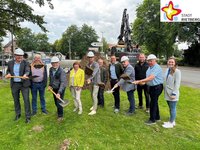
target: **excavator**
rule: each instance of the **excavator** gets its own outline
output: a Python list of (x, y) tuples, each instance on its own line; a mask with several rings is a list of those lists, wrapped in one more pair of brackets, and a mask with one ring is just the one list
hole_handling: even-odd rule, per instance
[(137, 44), (136, 47), (133, 47), (131, 39), (131, 31), (129, 23), (129, 15), (127, 13), (127, 9), (124, 9), (123, 13), (121, 26), (120, 31), (120, 35), (118, 37), (118, 41), (117, 45), (113, 46), (111, 49), (111, 55), (115, 55), (119, 62), (122, 56), (127, 56), (129, 59), (130, 64), (134, 66), (137, 62), (137, 58), (139, 54), (139, 50)]

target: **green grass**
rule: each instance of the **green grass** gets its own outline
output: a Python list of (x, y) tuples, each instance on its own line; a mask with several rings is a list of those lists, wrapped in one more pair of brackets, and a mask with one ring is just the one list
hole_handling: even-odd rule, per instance
[[(97, 114), (94, 116), (88, 116), (89, 110), (92, 104), (89, 91), (88, 90), (82, 91), (83, 114), (79, 115), (73, 112), (73, 102), (69, 90), (66, 91), (65, 98), (70, 98), (70, 104), (64, 109), (64, 120), (62, 123), (58, 123), (56, 119), (56, 110), (51, 93), (47, 92), (46, 93), (47, 108), (50, 114), (44, 115), (39, 112), (36, 116), (32, 117), (31, 124), (25, 124), (24, 108), (22, 112), (22, 117), (18, 122), (13, 121), (15, 115), (14, 112), (13, 100), (11, 94), (10, 88), (8, 83), (0, 82), (0, 122), (0, 149), (5, 150), (58, 150), (66, 138), (70, 141), (69, 149), (112, 149), (116, 150), (131, 149), (142, 149), (140, 150), (149, 149), (178, 149), (176, 150), (185, 149), (200, 149), (200, 113), (199, 109), (200, 97), (200, 90), (187, 87), (181, 87), (181, 94), (177, 109), (177, 114), (176, 127), (172, 129), (165, 129), (161, 126), (163, 121), (167, 121), (169, 116), (168, 109), (166, 102), (164, 99), (163, 94), (160, 97), (159, 103), (162, 122), (160, 122), (153, 126), (147, 126), (143, 123), (148, 119), (148, 115), (142, 110), (136, 110), (136, 115), (132, 116), (125, 116), (124, 111), (128, 109), (129, 104), (125, 93), (121, 91), (121, 110), (119, 114), (113, 114), (113, 96), (105, 93), (105, 108), (99, 108)], [(45, 127), (42, 132), (37, 132), (32, 129), (37, 125)], [(138, 105), (137, 95), (135, 92), (136, 102)], [(23, 103), (21, 99), (22, 106), (23, 108)]]

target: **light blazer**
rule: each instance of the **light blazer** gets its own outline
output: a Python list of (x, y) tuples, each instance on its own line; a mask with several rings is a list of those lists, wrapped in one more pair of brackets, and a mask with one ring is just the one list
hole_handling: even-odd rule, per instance
[(70, 87), (72, 85), (72, 81), (71, 78), (74, 76), (74, 80), (74, 85), (73, 86), (83, 87), (85, 78), (85, 75), (83, 70), (79, 68), (76, 73), (75, 76), (74, 74), (74, 70), (73, 68), (70, 72), (70, 82), (69, 80), (70, 85), (69, 83)]
[[(179, 97), (180, 93), (179, 95), (179, 91), (181, 80), (181, 73), (179, 69), (176, 69), (173, 75), (170, 74), (167, 76), (169, 69), (169, 67), (166, 71), (165, 76), (165, 99), (169, 101), (178, 101)], [(170, 97), (173, 93), (176, 97), (175, 99), (171, 99)]]
[[(20, 62), (20, 67), (19, 76), (22, 76), (26, 74), (28, 77), (30, 73), (30, 70), (29, 63), (24, 60), (22, 60), (21, 64)], [(11, 76), (14, 76), (14, 66), (15, 60), (12, 60), (8, 62), (7, 74), (9, 74), (10, 72)], [(29, 87), (30, 85), (31, 84), (29, 79), (23, 80), (25, 79), (22, 79), (23, 87)], [(13, 85), (14, 79), (15, 78), (11, 78), (10, 83), (12, 88)]]
[(131, 90), (135, 90), (136, 89), (136, 85), (135, 84), (131, 84), (127, 82), (131, 82), (135, 81), (135, 71), (133, 67), (129, 64), (126, 68), (125, 68), (123, 73), (128, 75), (130, 78), (130, 80), (125, 80), (121, 78), (118, 83), (118, 85), (122, 87), (123, 90), (127, 92)]

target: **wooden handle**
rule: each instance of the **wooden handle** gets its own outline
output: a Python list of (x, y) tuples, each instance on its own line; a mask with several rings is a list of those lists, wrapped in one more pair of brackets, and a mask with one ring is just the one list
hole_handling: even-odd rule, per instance
[[(51, 89), (49, 89), (52, 93), (56, 96), (56, 93)], [(55, 97), (60, 100), (63, 100), (61, 98)]]
[(9, 76), (12, 78), (23, 78), (23, 76)]

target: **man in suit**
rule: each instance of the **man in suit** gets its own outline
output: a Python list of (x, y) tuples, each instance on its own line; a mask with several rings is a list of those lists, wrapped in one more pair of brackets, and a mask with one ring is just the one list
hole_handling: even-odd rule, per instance
[(126, 114), (129, 115), (131, 115), (135, 113), (135, 105), (134, 92), (136, 88), (136, 85), (128, 83), (131, 82), (135, 81), (135, 73), (134, 68), (130, 65), (129, 60), (130, 59), (126, 56), (123, 56), (121, 59), (122, 64), (124, 68), (124, 72), (123, 73), (127, 75), (130, 79), (126, 80), (122, 79), (122, 78), (116, 83), (114, 87), (116, 87), (121, 86), (124, 91), (127, 92), (127, 96), (130, 104), (130, 106)]
[[(113, 55), (111, 57), (111, 64), (109, 66), (109, 76), (111, 88), (113, 88), (116, 83), (118, 82), (123, 71), (123, 69), (121, 65), (121, 64), (116, 61), (116, 57), (117, 56)], [(114, 112), (117, 113), (119, 112), (120, 108), (120, 91), (119, 93), (120, 87), (116, 87), (118, 88), (115, 88), (113, 94), (115, 103), (114, 101)]]
[[(12, 95), (14, 99), (14, 103), (15, 111), (16, 115), (14, 120), (16, 121), (17, 120), (21, 117), (21, 113), (20, 96), (20, 91), (22, 92), (23, 100), (24, 100), (25, 114), (26, 118), (25, 122), (28, 123), (30, 123), (31, 115), (30, 105), (29, 96), (29, 90), (30, 82), (28, 79), (28, 77), (30, 73), (30, 68), (28, 62), (27, 62), (24, 60), (23, 59), (24, 51), (21, 49), (19, 48), (15, 50), (14, 55), (14, 60), (12, 60), (9, 62), (8, 63), (7, 75), (4, 77), (8, 79), (11, 78), (11, 82), (10, 83), (11, 87)], [(13, 76), (22, 76), (22, 78), (12, 78), (10, 77)]]

